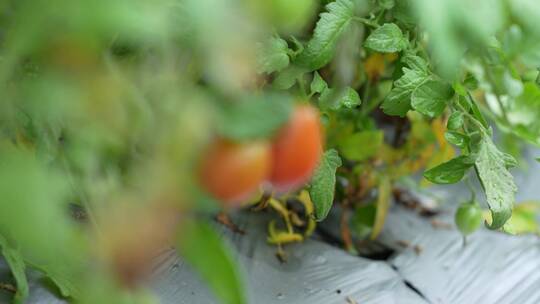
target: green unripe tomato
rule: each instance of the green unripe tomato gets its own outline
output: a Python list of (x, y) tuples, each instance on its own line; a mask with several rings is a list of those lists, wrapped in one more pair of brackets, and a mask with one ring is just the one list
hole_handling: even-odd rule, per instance
[(248, 4), (258, 15), (277, 28), (280, 32), (291, 33), (297, 32), (303, 28), (313, 15), (317, 6), (314, 0), (245, 0)]
[(280, 23), (280, 27), (284, 30), (293, 32), (298, 30), (302, 28), (310, 18), (313, 12), (314, 12), (315, 4), (313, 0), (275, 0), (268, 2), (273, 2), (273, 7), (274, 20)]
[(458, 207), (455, 216), (455, 221), (458, 228), (463, 235), (466, 236), (472, 233), (478, 229), (482, 223), (483, 218), (482, 214), (482, 210), (478, 204), (474, 201), (463, 203)]

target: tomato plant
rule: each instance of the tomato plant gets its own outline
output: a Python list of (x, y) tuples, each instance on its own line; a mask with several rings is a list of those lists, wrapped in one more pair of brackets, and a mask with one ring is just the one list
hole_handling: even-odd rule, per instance
[(463, 205), (457, 211), (456, 225), (466, 235), (480, 226), (482, 213), (488, 229), (511, 234), (538, 232), (535, 207), (514, 204), (518, 188), (512, 173), (527, 167), (523, 151), (540, 146), (540, 2), (533, 0), (323, 0), (273, 1), (189, 0), (8, 0), (0, 2), (0, 110), (0, 247), (13, 275), (14, 303), (24, 303), (29, 293), (27, 270), (39, 271), (57, 286), (61, 296), (79, 303), (148, 303), (151, 293), (144, 283), (151, 257), (172, 245), (189, 262), (223, 303), (244, 304), (247, 298), (232, 250), (206, 222), (220, 212), (223, 223), (234, 226), (226, 214), (233, 208), (245, 217), (264, 210), (267, 217), (269, 250), (277, 250), (279, 258), (286, 263), (288, 243), (301, 242), (317, 232), (318, 222), (332, 216), (344, 248), (353, 254), (383, 233), (390, 206), (400, 203), (423, 214), (437, 212), (417, 202), (414, 194), (430, 192), (433, 184), (478, 184), (476, 203)]

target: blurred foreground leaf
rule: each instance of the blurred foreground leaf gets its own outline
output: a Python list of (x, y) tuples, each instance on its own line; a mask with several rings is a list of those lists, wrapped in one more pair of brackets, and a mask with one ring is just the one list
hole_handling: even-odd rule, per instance
[(59, 258), (59, 247), (69, 251), (74, 231), (74, 227), (68, 218), (65, 202), (68, 188), (65, 180), (55, 171), (42, 165), (29, 153), (9, 149), (4, 151), (0, 150), (0, 197), (3, 197), (0, 201), (0, 230), (18, 241), (23, 252), (38, 259), (53, 260)]
[(436, 63), (435, 69), (446, 79), (452, 79), (456, 77), (456, 72), (460, 66), (460, 62), (467, 48), (484, 47), (492, 36), (499, 30), (504, 23), (505, 14), (503, 1), (479, 0), (474, 1), (464, 0), (415, 0), (410, 2), (419, 19), (420, 23), (429, 35), (428, 41)]
[(201, 276), (209, 286), (219, 300), (226, 304), (243, 304), (247, 303), (239, 268), (229, 248), (212, 228), (203, 222), (187, 221), (181, 227), (183, 228), (177, 241), (177, 249), (180, 254)]
[(25, 260), (31, 265), (44, 273), (60, 288), (62, 295), (67, 296), (77, 296), (74, 277), (82, 265), (85, 255), (81, 250), (85, 243), (78, 235), (76, 226), (68, 216), (67, 206), (64, 204), (67, 193), (66, 183), (61, 176), (51, 168), (47, 168), (26, 152), (20, 151), (15, 155), (14, 150), (8, 149), (0, 153), (0, 197), (4, 198), (0, 202), (0, 231), (16, 239)]
[(538, 85), (531, 82), (529, 82), (524, 84), (523, 92), (518, 96), (505, 109), (506, 118), (499, 116), (497, 117), (496, 121), (501, 128), (537, 146), (540, 146), (540, 120), (537, 118), (540, 117), (540, 89)]
[(259, 96), (249, 96), (239, 101), (226, 106), (220, 120), (218, 128), (219, 132), (224, 136), (231, 139), (242, 140), (258, 138), (266, 138), (271, 136), (287, 121), (292, 110), (292, 100), (287, 95), (281, 94), (268, 94)]

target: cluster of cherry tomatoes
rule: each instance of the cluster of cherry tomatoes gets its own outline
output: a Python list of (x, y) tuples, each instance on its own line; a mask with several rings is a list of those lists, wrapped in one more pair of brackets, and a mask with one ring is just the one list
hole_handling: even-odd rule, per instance
[(199, 169), (199, 180), (204, 189), (229, 207), (237, 206), (244, 201), (248, 199), (265, 183), (278, 192), (285, 192), (294, 190), (307, 182), (315, 169), (322, 155), (323, 137), (319, 113), (313, 106), (303, 104), (295, 106), (290, 118), (271, 140), (244, 142), (234, 142), (220, 137), (212, 142), (203, 156)]

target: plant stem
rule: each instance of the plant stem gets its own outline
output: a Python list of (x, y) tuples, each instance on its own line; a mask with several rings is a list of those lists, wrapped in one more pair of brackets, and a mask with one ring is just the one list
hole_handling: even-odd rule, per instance
[(297, 79), (302, 96), (303, 99), (307, 99), (309, 98), (307, 93), (306, 88), (304, 81), (304, 77), (302, 76), (301, 76), (297, 78)]
[(471, 201), (475, 201), (476, 193), (474, 188), (472, 184), (470, 179), (470, 175), (469, 174), (465, 180), (465, 182), (471, 193)]
[(506, 123), (510, 123), (509, 122), (508, 116), (506, 110), (501, 101), (498, 95), (494, 94), (496, 100), (498, 105), (501, 110), (502, 115)]
[[(508, 123), (509, 122), (506, 110), (501, 101), (499, 96), (496, 91), (495, 81), (492, 74), (490, 73), (485, 73), (486, 76), (487, 74), (487, 79), (490, 84), (492, 89), (492, 93), (493, 93), (501, 111), (501, 113), (506, 123)], [(484, 57), (482, 61), (483, 63), (484, 71), (487, 71), (488, 64)]]
[(365, 18), (359, 17), (353, 17), (353, 20), (359, 21), (359, 22), (363, 23), (363, 24), (374, 28), (378, 28), (380, 26), (375, 22), (374, 22), (371, 20)]
[(455, 104), (459, 109), (468, 119), (470, 121), (474, 124), (479, 128), (481, 132), (487, 134), (487, 131), (485, 127), (474, 117), (460, 104), (456, 102)]
[(370, 93), (371, 82), (369, 78), (368, 78), (363, 92), (362, 101), (363, 106), (362, 107), (362, 114), (366, 114), (370, 112), (372, 108), (372, 107), (368, 102), (369, 97)]

